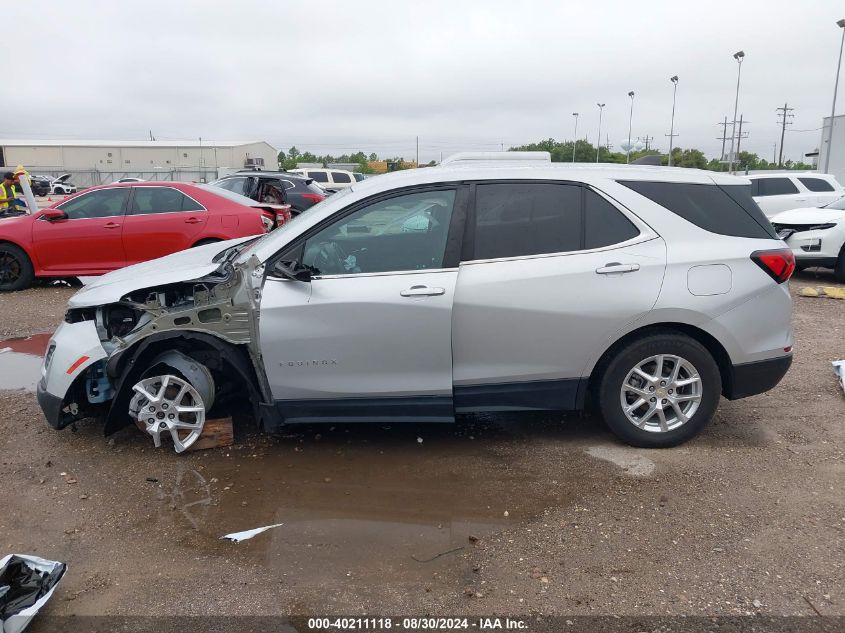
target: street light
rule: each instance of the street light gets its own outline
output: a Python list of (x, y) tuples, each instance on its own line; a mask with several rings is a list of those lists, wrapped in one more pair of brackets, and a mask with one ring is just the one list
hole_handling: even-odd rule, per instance
[(601, 124), (602, 118), (603, 108), (607, 104), (601, 103), (596, 103), (600, 110), (599, 121), (598, 134), (597, 141), (596, 162), (599, 163), (599, 156), (601, 141), (600, 143)]
[(668, 162), (668, 166), (672, 167), (672, 156), (674, 133), (674, 119), (677, 87), (678, 81), (678, 76), (676, 75), (670, 78), (670, 80), (673, 84), (673, 102), (671, 119), (670, 130), (670, 141)]
[(729, 172), (733, 172), (734, 154), (734, 150), (738, 105), (739, 88), (740, 84), (741, 68), (741, 64), (745, 55), (744, 51), (740, 50), (733, 55), (734, 59), (738, 62), (738, 68), (737, 83), (734, 114), (732, 126), (732, 133), (730, 154), (729, 163)]
[(837, 64), (837, 68), (833, 99), (830, 122), (830, 126), (828, 133), (827, 147), (825, 160), (824, 173), (828, 173), (832, 143), (832, 137), (836, 102), (843, 49), (843, 45), (845, 45), (845, 19), (840, 19), (836, 24), (843, 30), (842, 39), (840, 46), (839, 60)]
[(628, 145), (626, 153), (626, 163), (629, 163), (631, 144), (632, 121), (633, 109), (634, 97), (635, 95), (634, 91), (629, 91), (628, 95), (631, 99), (630, 111), (629, 118), (629, 124)]
[(576, 150), (575, 146), (577, 142), (577, 134), (578, 120), (579, 112), (573, 112), (572, 114), (575, 120), (575, 125), (573, 145), (572, 156), (572, 162), (575, 163), (575, 154)]

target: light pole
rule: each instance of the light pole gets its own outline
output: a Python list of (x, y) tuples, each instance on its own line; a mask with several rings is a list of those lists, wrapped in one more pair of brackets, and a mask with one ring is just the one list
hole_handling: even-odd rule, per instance
[(734, 147), (736, 135), (736, 128), (738, 105), (739, 88), (740, 84), (741, 68), (741, 64), (745, 55), (744, 51), (738, 51), (733, 56), (738, 63), (737, 87), (736, 89), (735, 106), (732, 127), (732, 133), (730, 153), (729, 164), (729, 173), (733, 173), (734, 155)]
[(628, 145), (626, 153), (626, 163), (630, 163), (629, 162), (631, 147), (631, 142), (632, 124), (633, 108), (634, 98), (635, 94), (634, 91), (629, 91), (628, 95), (631, 99), (629, 119), (629, 124)]
[(838, 61), (831, 114), (830, 123), (830, 127), (828, 131), (828, 138), (824, 169), (824, 173), (828, 173), (832, 144), (832, 137), (835, 111), (840, 71), (843, 51), (843, 46), (845, 46), (845, 19), (841, 19), (836, 23), (842, 30), (842, 40), (840, 46), (839, 61)]
[(599, 163), (599, 155), (601, 144), (600, 137), (603, 108), (607, 104), (601, 103), (597, 103), (600, 112), (599, 117), (599, 123), (597, 139), (596, 156), (596, 162)]
[(577, 134), (578, 120), (579, 112), (573, 112), (572, 114), (574, 118), (575, 122), (574, 137), (573, 143), (572, 158), (572, 162), (575, 162), (576, 147), (577, 139)]
[(670, 78), (670, 80), (673, 84), (673, 100), (670, 130), (670, 141), (668, 161), (668, 166), (672, 167), (672, 156), (674, 133), (674, 119), (676, 99), (676, 95), (678, 80), (678, 76), (676, 75)]

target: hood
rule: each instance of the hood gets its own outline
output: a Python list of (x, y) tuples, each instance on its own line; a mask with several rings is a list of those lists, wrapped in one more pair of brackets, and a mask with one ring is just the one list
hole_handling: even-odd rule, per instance
[(836, 222), (845, 220), (845, 211), (841, 210), (810, 207), (794, 209), (782, 212), (771, 217), (770, 220), (773, 224), (798, 224), (802, 225), (831, 222)]
[(59, 176), (52, 181), (55, 183), (62, 183), (66, 182), (70, 179), (72, 174), (68, 173)]
[(163, 257), (123, 268), (101, 276), (85, 286), (69, 299), (68, 304), (70, 308), (97, 306), (115, 302), (127, 294), (136, 290), (197, 279), (205, 276), (216, 270), (219, 264), (212, 260), (217, 254), (230, 247), (253, 238), (246, 237), (206, 245), (189, 249)]

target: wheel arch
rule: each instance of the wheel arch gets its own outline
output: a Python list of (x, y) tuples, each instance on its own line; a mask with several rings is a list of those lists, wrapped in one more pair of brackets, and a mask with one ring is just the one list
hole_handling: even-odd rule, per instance
[(113, 433), (129, 423), (128, 408), (132, 393), (132, 387), (142, 376), (145, 371), (166, 353), (177, 351), (206, 365), (211, 357), (217, 361), (209, 369), (213, 372), (221, 372), (228, 378), (234, 377), (246, 390), (253, 407), (256, 420), (260, 420), (261, 395), (257, 387), (257, 377), (245, 345), (232, 344), (208, 333), (188, 331), (159, 332), (147, 337), (107, 359), (107, 372), (115, 387), (115, 395), (111, 403), (104, 430), (106, 435)]
[(593, 389), (600, 379), (611, 359), (620, 349), (633, 341), (647, 336), (659, 334), (683, 334), (697, 341), (708, 351), (715, 361), (719, 370), (722, 386), (722, 393), (731, 393), (732, 363), (729, 354), (725, 348), (713, 335), (698, 327), (686, 323), (676, 322), (662, 322), (645, 325), (626, 333), (613, 342), (599, 358), (593, 367), (585, 387), (585, 393), (579, 395), (579, 401), (583, 403), (586, 399), (586, 391)]

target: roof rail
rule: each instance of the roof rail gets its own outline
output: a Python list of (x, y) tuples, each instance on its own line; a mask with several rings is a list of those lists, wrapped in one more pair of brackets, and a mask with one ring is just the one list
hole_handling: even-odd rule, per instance
[(449, 156), (440, 163), (442, 165), (452, 164), (462, 162), (471, 162), (516, 161), (522, 162), (526, 161), (546, 163), (551, 163), (551, 158), (550, 153), (545, 151), (510, 151), (506, 152), (460, 152)]

